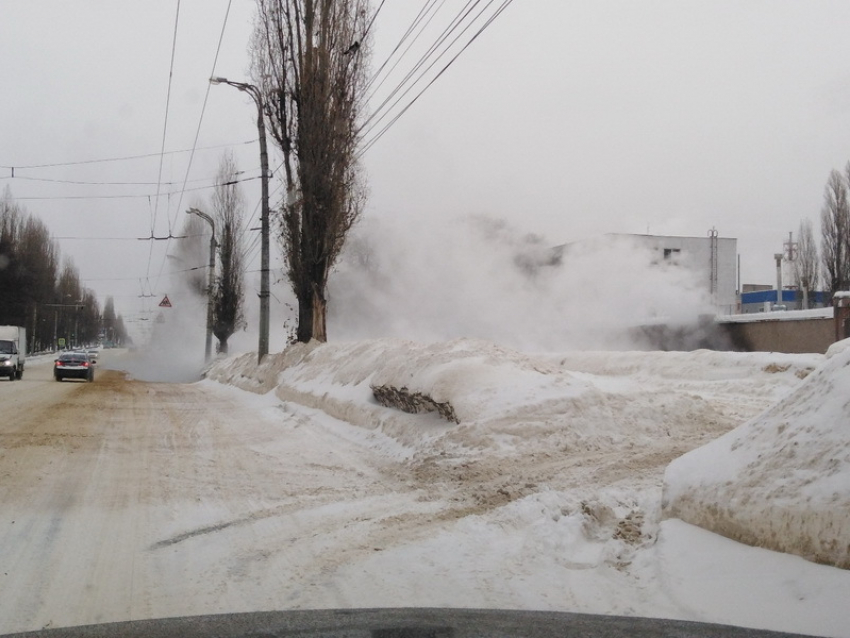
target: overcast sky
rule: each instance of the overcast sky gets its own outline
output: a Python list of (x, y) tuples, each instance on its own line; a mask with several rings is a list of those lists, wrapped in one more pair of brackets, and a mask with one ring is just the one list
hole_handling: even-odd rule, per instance
[[(366, 216), (408, 219), (410, 235), (426, 232), (434, 220), (474, 213), (507, 219), (518, 231), (543, 234), (554, 245), (609, 232), (704, 236), (714, 226), (722, 237), (738, 237), (743, 283), (772, 283), (774, 254), (803, 218), (817, 220), (829, 171), (850, 161), (850, 3), (843, 1), (663, 0), (621, 1), (516, 0), (363, 156), (371, 194)], [(74, 260), (86, 285), (102, 298), (111, 293), (119, 310), (129, 317), (152, 303), (139, 294), (165, 295), (174, 261), (165, 259), (168, 243), (139, 241), (139, 236), (178, 234), (185, 209), (207, 196), (222, 150), (231, 146), (246, 179), (260, 174), (253, 102), (229, 86), (208, 86), (210, 74), (246, 81), (253, 1), (232, 0), (217, 63), (215, 56), (229, 0), (181, 0), (176, 33), (177, 0), (0, 0), (0, 189), (10, 186), (13, 197), (47, 224), (64, 254)], [(375, 70), (385, 60), (425, 1), (387, 0), (373, 26)], [(430, 45), (466, 2), (446, 0), (419, 44)], [(380, 90), (389, 91), (422, 54), (414, 47)], [(252, 228), (257, 226), (259, 181), (244, 182)], [(142, 159), (79, 164), (88, 160), (138, 156)], [(166, 152), (197, 147), (196, 153), (170, 153), (159, 159), (163, 141)], [(175, 42), (171, 88), (168, 96), (172, 46)], [(97, 184), (61, 183), (32, 179), (92, 182)], [(58, 162), (62, 167), (23, 168)]]

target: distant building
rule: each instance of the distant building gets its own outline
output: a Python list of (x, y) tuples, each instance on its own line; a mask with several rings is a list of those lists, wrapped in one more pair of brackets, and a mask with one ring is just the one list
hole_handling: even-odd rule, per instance
[[(719, 237), (715, 231), (711, 231), (707, 237), (690, 237), (610, 233), (603, 236), (616, 241), (624, 241), (636, 246), (644, 248), (655, 254), (654, 263), (674, 264), (692, 270), (696, 275), (698, 280), (703, 282), (707, 294), (712, 300), (719, 314), (732, 314), (738, 312), (737, 267), (738, 260), (737, 249), (737, 239)], [(549, 263), (554, 265), (571, 251), (581, 246), (593, 245), (596, 240), (589, 240), (554, 247)]]
[[(780, 310), (803, 310), (803, 296), (802, 291), (787, 288), (782, 290), (781, 302), (777, 302), (777, 296), (776, 289), (768, 286), (751, 286), (747, 285), (741, 295), (741, 314), (747, 314)], [(808, 296), (809, 309), (825, 308), (829, 299), (828, 294), (821, 291), (809, 291)], [(753, 291), (752, 288), (760, 288)]]
[(610, 234), (614, 237), (627, 238), (657, 254), (657, 260), (677, 264), (694, 271), (705, 286), (720, 314), (730, 314), (736, 312), (738, 303), (737, 292), (737, 239), (719, 237), (715, 231), (711, 231), (707, 237), (688, 237), (649, 235)]

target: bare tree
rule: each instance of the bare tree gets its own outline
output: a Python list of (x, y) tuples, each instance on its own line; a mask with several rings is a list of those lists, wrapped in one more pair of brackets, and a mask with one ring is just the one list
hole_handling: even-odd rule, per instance
[(237, 329), (244, 327), (243, 308), (244, 289), (243, 285), (244, 275), (243, 267), (244, 259), (242, 218), (243, 214), (243, 200), (236, 181), (237, 169), (232, 153), (226, 153), (221, 160), (216, 178), (212, 205), (216, 231), (218, 268), (213, 288), (213, 332), (219, 342), (218, 351), (224, 353), (228, 353), (228, 340)]
[(115, 322), (116, 344), (125, 345), (132, 343), (132, 341), (126, 329), (122, 315), (118, 314)]
[[(22, 226), (17, 251), (17, 275), (26, 321), (23, 325), (28, 326), (31, 349), (35, 351), (42, 349), (52, 342), (52, 324), (49, 320), (49, 309), (43, 305), (52, 300), (56, 283), (58, 267), (58, 250), (45, 225), (35, 217), (28, 215)], [(88, 299), (87, 307), (93, 315), (93, 320), (97, 321), (96, 313), (99, 312), (95, 299)]]
[(95, 294), (91, 289), (83, 288), (80, 300), (81, 302), (78, 309), (76, 321), (77, 325), (77, 334), (78, 342), (83, 345), (88, 345), (97, 343), (100, 335), (102, 322), (102, 317), (99, 305)]
[[(841, 290), (850, 290), (850, 194), (848, 194), (848, 199), (843, 220), (843, 225), (839, 232), (842, 258), (840, 271), (841, 275)], [(844, 178), (845, 176), (845, 184), (848, 185), (848, 193), (850, 193), (850, 161), (845, 166)]]
[(83, 299), (83, 291), (77, 270), (70, 259), (66, 257), (58, 279), (56, 301), (58, 306), (57, 337), (64, 338), (67, 346), (78, 347), (79, 312)]
[(57, 272), (57, 249), (45, 225), (14, 202), (8, 186), (0, 200), (0, 298), (4, 299), (0, 312), (0, 324), (11, 324), (24, 326), (29, 330), (30, 346), (34, 351), (52, 342), (52, 322), (47, 321), (49, 314), (44, 305), (53, 301)]
[(252, 75), (263, 97), (270, 132), (282, 154), (288, 196), (283, 208), (281, 238), (287, 262), (287, 275), (299, 304), (297, 341), (326, 340), (327, 280), (352, 225), (358, 217), (365, 201), (365, 190), (357, 168), (358, 121), (364, 88), (367, 59), (368, 0), (257, 0), (258, 11), (252, 46)]
[(813, 226), (810, 220), (805, 219), (801, 221), (798, 233), (797, 252), (796, 259), (794, 263), (796, 284), (802, 292), (803, 298), (803, 309), (809, 309), (809, 292), (817, 289), (819, 281), (820, 262), (817, 244), (814, 237)]
[(821, 250), (823, 262), (824, 282), (830, 294), (847, 288), (850, 283), (850, 253), (848, 243), (848, 232), (850, 232), (850, 203), (847, 184), (841, 173), (834, 169), (830, 174), (824, 193), (824, 204), (821, 211)]
[(58, 248), (50, 235), (46, 225), (15, 202), (7, 186), (0, 198), (0, 296), (3, 300), (0, 310), (0, 324), (19, 325), (28, 328), (31, 350), (36, 351), (55, 345), (53, 336), (74, 337), (78, 344), (95, 341), (99, 333), (101, 320), (100, 310), (94, 293), (81, 287), (78, 273), (71, 262), (66, 260), (60, 273)]
[(102, 315), (102, 328), (105, 340), (114, 343), (118, 342), (116, 327), (116, 314), (114, 306), (114, 298), (107, 295)]

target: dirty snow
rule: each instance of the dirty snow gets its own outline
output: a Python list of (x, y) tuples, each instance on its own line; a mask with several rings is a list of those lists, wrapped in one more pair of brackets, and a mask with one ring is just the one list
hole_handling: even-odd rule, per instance
[(838, 347), (829, 352), (827, 361), (808, 377), (790, 394), (761, 415), (718, 439), (675, 460), (667, 470), (665, 482), (665, 511), (667, 516), (678, 518), (746, 543), (799, 555), (811, 560), (850, 569), (850, 392), (850, 350)]
[[(672, 517), (678, 503), (696, 492), (708, 486), (736, 480), (747, 461), (779, 451), (796, 430), (808, 453), (784, 459), (785, 467), (800, 463), (798, 484), (772, 473), (737, 489), (733, 502), (747, 517), (787, 524), (770, 499), (780, 489), (785, 503), (796, 503), (803, 531), (818, 534), (831, 523), (846, 543), (850, 463), (846, 463), (850, 351), (819, 355), (711, 352), (586, 352), (525, 354), (482, 341), (464, 340), (428, 344), (386, 339), (337, 344), (299, 345), (267, 358), (258, 368), (253, 354), (219, 361), (208, 372), (205, 388), (232, 396), (241, 387), (244, 401), (278, 402), (287, 413), (307, 416), (326, 430), (387, 462), (386, 470), (409, 487), (419, 505), (406, 528), (428, 530), (402, 537), (387, 533), (371, 554), (340, 563), (291, 598), (291, 607), (433, 606), (543, 609), (689, 619), (829, 636), (850, 636), (850, 571), (814, 563), (789, 554), (743, 545)], [(460, 424), (447, 423), (432, 413), (412, 415), (381, 406), (372, 397), (371, 386), (384, 384), (419, 392), (453, 404)], [(380, 523), (381, 505), (371, 500), (338, 504), (340, 517), (351, 516), (350, 541), (357, 543), (359, 526)], [(671, 462), (666, 489), (668, 513), (661, 515), (663, 472)], [(800, 546), (799, 534), (791, 535), (786, 552)], [(789, 422), (783, 439), (776, 425), (781, 418)], [(705, 497), (728, 498), (718, 490)]]
[[(849, 342), (837, 344), (825, 355), (711, 352), (518, 352), (486, 341), (460, 340), (437, 343), (383, 340), (296, 346), (257, 363), (253, 354), (218, 360), (202, 382), (188, 384), (129, 381), (112, 369), (130, 370), (136, 380), (157, 372), (141, 358), (105, 350), (95, 384), (54, 383), (49, 361), (34, 361), (23, 383), (0, 384), (5, 413), (0, 458), (0, 632), (173, 616), (290, 609), (425, 606), (537, 609), (687, 619), (829, 636), (850, 636), (850, 572), (787, 553), (745, 545), (670, 516), (672, 503), (686, 502), (695, 485), (705, 486), (705, 496), (743, 502), (741, 525), (766, 519), (794, 523), (774, 506), (778, 499), (806, 514), (804, 530), (846, 538), (846, 507), (839, 502), (830, 528), (828, 499), (845, 497)], [(449, 423), (433, 413), (409, 414), (377, 404), (370, 388), (384, 383), (453, 403), (460, 423)], [(742, 458), (764, 462), (764, 471), (728, 473)], [(793, 548), (801, 547), (798, 528), (787, 526)], [(667, 467), (667, 512), (661, 508)]]

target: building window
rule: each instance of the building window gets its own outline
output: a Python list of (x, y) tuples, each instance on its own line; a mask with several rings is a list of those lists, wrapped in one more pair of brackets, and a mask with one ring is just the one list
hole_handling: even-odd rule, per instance
[(675, 259), (680, 255), (681, 250), (676, 248), (663, 248), (663, 255), (665, 260)]

